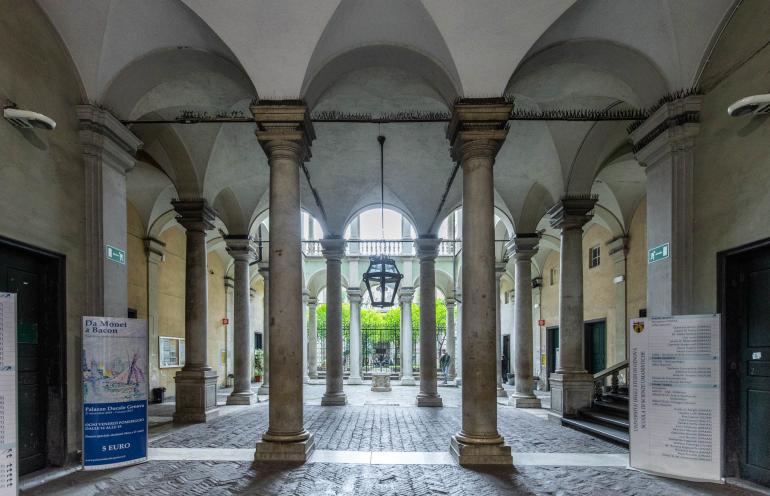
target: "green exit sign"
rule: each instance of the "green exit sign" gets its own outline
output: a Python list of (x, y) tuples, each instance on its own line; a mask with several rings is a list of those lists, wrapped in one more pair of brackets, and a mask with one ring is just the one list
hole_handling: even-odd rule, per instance
[(668, 259), (670, 255), (670, 244), (668, 243), (657, 246), (648, 250), (648, 263), (651, 264), (658, 261)]
[(119, 264), (126, 265), (126, 255), (125, 251), (119, 249), (109, 245), (106, 245), (106, 258), (109, 260)]

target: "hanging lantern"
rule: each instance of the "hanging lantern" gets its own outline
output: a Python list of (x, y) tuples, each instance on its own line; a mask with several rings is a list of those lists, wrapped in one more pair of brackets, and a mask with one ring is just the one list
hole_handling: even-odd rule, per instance
[(399, 271), (394, 260), (383, 255), (370, 257), (370, 266), (363, 275), (363, 279), (367, 288), (372, 306), (380, 308), (389, 307), (393, 306), (398, 289), (403, 276)]

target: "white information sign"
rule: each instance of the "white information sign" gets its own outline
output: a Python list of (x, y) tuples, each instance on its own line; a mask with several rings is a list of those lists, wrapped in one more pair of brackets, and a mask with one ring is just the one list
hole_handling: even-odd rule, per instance
[(692, 480), (721, 481), (722, 423), (721, 418), (720, 315), (696, 315), (690, 316), (656, 317), (631, 320), (630, 339), (630, 465), (634, 468), (662, 475)]
[(18, 494), (18, 450), (17, 427), (17, 362), (16, 329), (17, 322), (16, 315), (16, 295), (12, 293), (0, 293), (0, 496), (14, 495)]

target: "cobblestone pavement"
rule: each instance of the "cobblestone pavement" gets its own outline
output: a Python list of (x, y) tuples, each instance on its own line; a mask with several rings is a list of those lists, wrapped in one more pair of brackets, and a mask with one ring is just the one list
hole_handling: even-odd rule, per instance
[(352, 465), (313, 463), (300, 466), (260, 465), (255, 467), (246, 462), (156, 462), (104, 472), (80, 472), (21, 494), (54, 496), (191, 495), (219, 496), (240, 494), (249, 495), (290, 495), (294, 496), (351, 495), (359, 496), (458, 495), (484, 496), (489, 495), (653, 495), (748, 495), (752, 493), (728, 486), (688, 483), (655, 477), (629, 470), (616, 468), (544, 467), (501, 468), (484, 470), (473, 470), (447, 465)]
[[(447, 451), (450, 437), (460, 429), (460, 408), (431, 408), (376, 406), (323, 407), (305, 406), (305, 427), (315, 434), (316, 448), (328, 450), (377, 451)], [(626, 449), (506, 406), (499, 406), (498, 411), (498, 428), (514, 452), (569, 453), (627, 453)], [(151, 442), (149, 446), (163, 448), (252, 448), (267, 428), (268, 405), (263, 404), (207, 422), (183, 428)]]

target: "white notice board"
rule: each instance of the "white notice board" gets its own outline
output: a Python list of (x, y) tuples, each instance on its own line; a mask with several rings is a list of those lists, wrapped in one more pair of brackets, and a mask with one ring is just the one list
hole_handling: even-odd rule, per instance
[(18, 495), (18, 450), (17, 427), (17, 385), (16, 294), (10, 293), (0, 293), (0, 496)]
[(662, 475), (692, 480), (721, 481), (722, 437), (720, 343), (720, 315), (691, 315), (689, 316), (655, 317), (631, 320), (630, 339), (630, 465), (634, 468)]

